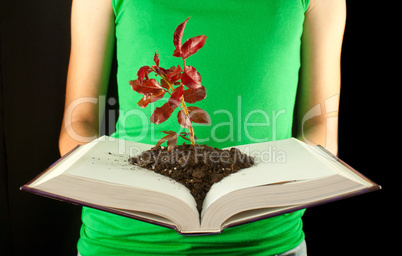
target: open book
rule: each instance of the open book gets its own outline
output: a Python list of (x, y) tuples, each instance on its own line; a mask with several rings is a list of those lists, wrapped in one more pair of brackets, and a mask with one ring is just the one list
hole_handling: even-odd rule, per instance
[(255, 165), (230, 175), (212, 186), (204, 201), (202, 212), (198, 213), (195, 200), (185, 186), (167, 177), (128, 163), (128, 158), (152, 147), (152, 145), (126, 141), (104, 136), (84, 146), (78, 146), (51, 166), (32, 181), (20, 189), (44, 196), (86, 206), (175, 229), (182, 234), (206, 234), (219, 233), (226, 228), (258, 220), (375, 190), (382, 188), (371, 181), (319, 146), (312, 147), (294, 138), (278, 141), (237, 146), (241, 151), (255, 157)]

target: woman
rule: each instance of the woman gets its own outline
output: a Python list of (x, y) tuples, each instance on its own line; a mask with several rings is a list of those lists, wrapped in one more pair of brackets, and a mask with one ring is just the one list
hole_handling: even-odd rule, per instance
[[(207, 98), (196, 105), (209, 112), (212, 126), (194, 128), (200, 142), (219, 147), (283, 139), (293, 136), (311, 143), (323, 145), (335, 155), (337, 150), (337, 116), (340, 87), (340, 54), (345, 21), (345, 2), (341, 0), (264, 0), (246, 1), (206, 0), (192, 1), (86, 0), (74, 0), (72, 8), (72, 41), (66, 93), (65, 113), (59, 143), (62, 156), (78, 144), (85, 144), (98, 136), (100, 109), (98, 97), (106, 94), (114, 45), (117, 49), (120, 114), (114, 137), (153, 144), (162, 136), (153, 131), (174, 130), (177, 125), (173, 119), (155, 127), (149, 123), (150, 109), (140, 109), (136, 104), (140, 96), (131, 90), (128, 81), (136, 78), (135, 74), (139, 67), (152, 64), (153, 53), (157, 50), (163, 67), (181, 64), (172, 55), (174, 48), (172, 41), (173, 30), (190, 15), (183, 38), (204, 34), (208, 36), (207, 44), (198, 53), (187, 60), (187, 65), (195, 66), (202, 76), (202, 83), (207, 89)], [(172, 230), (84, 207), (82, 216), (83, 222), (78, 248), (80, 255), (176, 255), (180, 254), (203, 255), (215, 253), (231, 255), (306, 255), (301, 219), (304, 210), (224, 230), (218, 235), (187, 237), (181, 236)]]

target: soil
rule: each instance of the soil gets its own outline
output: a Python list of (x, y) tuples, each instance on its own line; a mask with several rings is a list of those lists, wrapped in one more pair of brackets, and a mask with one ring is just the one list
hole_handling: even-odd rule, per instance
[(145, 151), (140, 155), (129, 159), (130, 163), (156, 172), (169, 177), (184, 185), (189, 189), (197, 204), (197, 208), (201, 213), (202, 204), (206, 194), (214, 183), (218, 182), (227, 176), (240, 170), (240, 169), (249, 167), (254, 164), (254, 158), (241, 153), (238, 149), (234, 148), (223, 150), (204, 145), (196, 145), (184, 144), (176, 146), (171, 152), (168, 152), (166, 147), (159, 146), (149, 150)]

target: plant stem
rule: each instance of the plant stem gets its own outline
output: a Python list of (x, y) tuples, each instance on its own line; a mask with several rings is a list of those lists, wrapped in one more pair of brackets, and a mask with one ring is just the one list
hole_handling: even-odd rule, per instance
[[(190, 135), (191, 144), (194, 145), (195, 145), (194, 132), (193, 125), (192, 127), (192, 123), (190, 120), (190, 125), (189, 129)], [(181, 105), (182, 105), (185, 112), (185, 113), (189, 118), (190, 119), (189, 113), (184, 101), (184, 96), (182, 99)], [(186, 68), (186, 62), (184, 58), (183, 59), (183, 67), (184, 71), (183, 69), (184, 72)]]
[[(189, 129), (190, 135), (190, 139), (191, 145), (195, 145), (194, 132), (194, 130), (192, 126), (192, 122), (190, 120), (190, 125)], [(190, 119), (189, 113), (183, 97), (180, 104), (181, 104), (182, 108), (184, 111), (184, 112), (188, 117)], [(171, 84), (166, 78), (167, 77), (162, 76), (162, 77), (167, 83), (172, 91), (174, 91), (174, 87)], [(184, 64), (185, 66), (185, 61)], [(184, 59), (183, 60), (184, 62)]]
[[(192, 145), (195, 145), (194, 134), (194, 130), (192, 126), (192, 122), (190, 120), (190, 125), (189, 129), (190, 135), (190, 140)], [(184, 99), (182, 99), (181, 102), (181, 104), (185, 113), (188, 117), (190, 119), (189, 113), (184, 101)]]

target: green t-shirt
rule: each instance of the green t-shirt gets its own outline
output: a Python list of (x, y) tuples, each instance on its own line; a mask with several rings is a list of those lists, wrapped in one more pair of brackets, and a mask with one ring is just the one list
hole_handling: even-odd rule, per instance
[[(115, 16), (118, 71), (117, 75), (120, 110), (115, 137), (152, 144), (156, 143), (163, 135), (160, 131), (182, 131), (175, 118), (178, 109), (169, 120), (159, 125), (150, 124), (150, 117), (154, 109), (165, 103), (169, 95), (144, 109), (136, 105), (142, 96), (132, 90), (127, 81), (137, 79), (136, 73), (141, 66), (152, 65), (155, 51), (159, 53), (160, 65), (165, 68), (182, 64), (181, 59), (173, 57), (173, 33), (176, 27), (187, 18), (191, 17), (184, 31), (183, 42), (188, 38), (200, 35), (208, 36), (205, 46), (197, 53), (186, 60), (186, 65), (193, 66), (201, 73), (203, 85), (207, 88), (207, 98), (194, 104), (208, 112), (211, 118), (211, 126), (194, 125), (195, 133), (200, 144), (222, 147), (282, 139), (291, 137), (293, 114), (300, 64), (300, 49), (304, 18), (309, 0), (178, 0), (174, 1), (158, 0), (112, 0)], [(304, 211), (298, 211), (240, 226), (226, 229), (220, 234), (205, 236), (181, 236), (173, 230), (84, 207), (82, 219), (83, 223), (77, 249), (83, 255), (140, 255), (144, 254), (167, 255), (187, 254), (196, 255), (218, 254), (223, 255), (273, 255), (295, 248), (304, 238), (301, 218)]]

